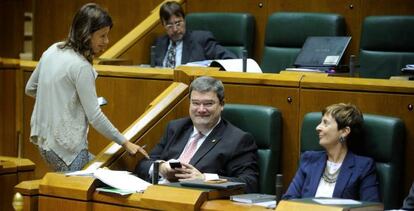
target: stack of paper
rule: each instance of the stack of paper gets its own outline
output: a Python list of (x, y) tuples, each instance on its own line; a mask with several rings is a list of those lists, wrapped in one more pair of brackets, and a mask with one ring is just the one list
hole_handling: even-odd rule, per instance
[(104, 183), (113, 188), (99, 188), (96, 190), (101, 191), (117, 193), (122, 195), (131, 193), (142, 192), (148, 188), (151, 184), (143, 180), (127, 171), (118, 171), (107, 169), (101, 168), (96, 169), (90, 169), (79, 171), (68, 173), (65, 175), (70, 176), (92, 176), (100, 180)]
[(147, 189), (147, 187), (151, 185), (151, 184), (133, 175), (129, 172), (125, 171), (115, 171), (107, 169), (104, 169), (100, 168), (102, 169), (97, 169), (94, 173), (94, 177), (95, 177), (100, 180), (104, 183), (112, 187), (125, 191), (143, 192), (143, 191)]

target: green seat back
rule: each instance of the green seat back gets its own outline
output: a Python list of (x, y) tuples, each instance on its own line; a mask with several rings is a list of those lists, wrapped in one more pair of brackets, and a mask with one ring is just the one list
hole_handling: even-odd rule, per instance
[(248, 57), (252, 57), (253, 49), (254, 34), (255, 22), (254, 18), (251, 14), (247, 13), (222, 13), (217, 12), (213, 13), (191, 13), (186, 16), (186, 26), (187, 30), (206, 30), (212, 32), (215, 37), (220, 44), (237, 55), (240, 58), (242, 58), (242, 50), (247, 49)]
[(230, 122), (244, 131), (249, 132), (254, 137), (258, 148), (259, 166), (260, 171), (259, 174), (259, 189), (261, 193), (274, 194), (275, 192), (275, 177), (278, 172), (279, 174), (279, 162), (281, 151), (281, 134), (282, 128), (281, 112), (275, 108), (267, 106), (232, 104), (226, 104), (222, 113), (222, 117)]
[(414, 64), (414, 43), (413, 39), (414, 35), (414, 16), (370, 16), (365, 19), (363, 25), (360, 46), (360, 77), (377, 78), (388, 78), (391, 76), (401, 75), (401, 68), (405, 67), (406, 64)]
[[(380, 185), (380, 192), (385, 209), (395, 209), (401, 207), (401, 202), (399, 194), (401, 192), (400, 185), (402, 177), (403, 163), (403, 142), (405, 139), (405, 127), (402, 119), (387, 116), (364, 114), (364, 124), (363, 128), (364, 138), (361, 142), (357, 144), (353, 150), (354, 153), (373, 158), (376, 161), (377, 173)], [(303, 121), (301, 131), (301, 152), (312, 150), (324, 150), (319, 144), (319, 139), (316, 130), (316, 126), (321, 122), (321, 112), (313, 112), (305, 115)]]
[(337, 14), (323, 13), (284, 12), (277, 12), (279, 13), (274, 13), (269, 17), (266, 28), (265, 40), (263, 56), (261, 66), (262, 71), (265, 72), (277, 73), (289, 67), (292, 67), (295, 60), (305, 41), (308, 36), (345, 36), (345, 22), (343, 17)]

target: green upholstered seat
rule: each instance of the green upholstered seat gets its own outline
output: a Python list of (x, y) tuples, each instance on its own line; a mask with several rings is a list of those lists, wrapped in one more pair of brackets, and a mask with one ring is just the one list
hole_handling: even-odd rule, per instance
[(388, 78), (391, 76), (401, 75), (401, 68), (405, 67), (406, 64), (414, 64), (414, 43), (413, 39), (414, 35), (414, 16), (371, 16), (364, 19), (360, 43), (360, 77), (377, 78)]
[(191, 13), (186, 16), (186, 26), (187, 30), (206, 30), (212, 32), (215, 37), (220, 44), (228, 49), (234, 53), (240, 58), (242, 57), (242, 51), (246, 48), (249, 57), (251, 57), (253, 52), (253, 46), (255, 26), (255, 22), (254, 18), (251, 14), (247, 13), (221, 13), (217, 12), (215, 13)]
[(308, 36), (345, 36), (345, 22), (343, 17), (337, 14), (323, 13), (282, 12), (278, 12), (269, 16), (266, 28), (264, 50), (261, 64), (261, 68), (263, 72), (277, 73), (286, 68), (292, 66), (299, 52)]
[[(405, 139), (405, 127), (403, 121), (398, 118), (386, 116), (368, 114), (364, 114), (364, 128), (363, 126), (364, 139), (355, 146), (354, 153), (371, 157), (375, 160), (377, 169), (377, 174), (379, 178), (380, 188), (380, 192), (385, 209), (393, 209), (401, 207), (402, 200), (400, 198), (402, 173), (403, 167), (403, 142)], [(321, 112), (313, 112), (305, 115), (302, 125), (301, 132), (301, 152), (312, 150), (324, 150), (319, 144), (319, 140), (316, 131), (316, 126), (321, 122)]]
[(274, 194), (275, 192), (275, 177), (278, 172), (279, 174), (279, 162), (281, 150), (281, 126), (282, 128), (281, 112), (275, 108), (267, 106), (232, 104), (226, 104), (222, 113), (222, 117), (241, 129), (250, 133), (254, 137), (258, 148), (259, 166), (260, 171), (259, 174), (259, 189), (261, 193)]

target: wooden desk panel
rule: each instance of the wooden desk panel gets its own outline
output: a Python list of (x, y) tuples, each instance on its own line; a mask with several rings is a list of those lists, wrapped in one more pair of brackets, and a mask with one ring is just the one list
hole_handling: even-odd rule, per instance
[(27, 159), (20, 159), (13, 157), (0, 156), (0, 189), (1, 187), (0, 196), (0, 210), (13, 210), (12, 204), (12, 200), (14, 195), (14, 186), (20, 182), (26, 180), (33, 179), (34, 163)]
[(16, 143), (18, 138), (16, 130), (16, 99), (17, 95), (16, 90), (16, 73), (18, 70), (18, 64), (15, 60), (7, 59), (1, 59), (0, 66), (0, 97), (1, 101), (0, 106), (0, 155), (11, 156), (18, 156), (17, 144)]

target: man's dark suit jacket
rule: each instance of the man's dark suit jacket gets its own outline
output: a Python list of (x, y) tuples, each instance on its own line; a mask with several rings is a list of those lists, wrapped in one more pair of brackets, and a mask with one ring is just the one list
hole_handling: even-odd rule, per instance
[[(258, 192), (258, 180), (257, 147), (252, 136), (236, 127), (222, 118), (219, 123), (208, 136), (189, 162), (202, 173), (216, 173), (222, 178), (228, 179), (229, 181), (246, 183), (246, 192)], [(193, 124), (189, 117), (171, 121), (168, 125), (166, 130), (161, 140), (150, 153), (151, 160), (144, 159), (137, 165), (136, 170), (137, 175), (141, 178), (148, 180), (150, 179), (148, 172), (150, 167), (155, 160), (160, 160), (178, 159), (184, 148), (193, 130)]]
[(405, 198), (402, 209), (405, 210), (414, 210), (414, 183), (413, 183), (410, 189), (408, 196)]
[[(370, 158), (356, 155), (349, 151), (348, 152), (342, 164), (333, 193), (333, 197), (376, 202), (380, 202), (379, 193), (379, 186), (376, 174), (375, 162)], [(302, 154), (299, 168), (295, 176), (283, 198), (284, 199), (299, 198), (314, 197), (316, 193), (318, 186), (326, 165), (327, 159), (326, 151), (309, 151)]]
[[(215, 39), (212, 33), (208, 31), (188, 31), (183, 35), (183, 40), (182, 59), (181, 64), (185, 64), (189, 62), (218, 59), (233, 59), (238, 58), (234, 54), (219, 44)], [(155, 44), (155, 66), (163, 66), (163, 61), (167, 52), (170, 40), (168, 36), (164, 35), (156, 40)]]

